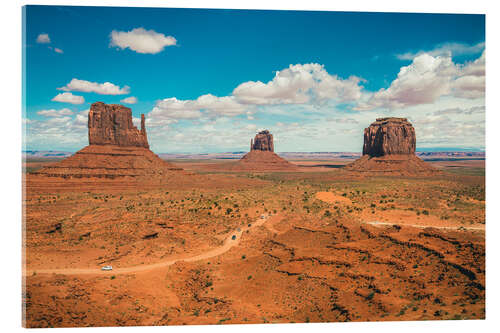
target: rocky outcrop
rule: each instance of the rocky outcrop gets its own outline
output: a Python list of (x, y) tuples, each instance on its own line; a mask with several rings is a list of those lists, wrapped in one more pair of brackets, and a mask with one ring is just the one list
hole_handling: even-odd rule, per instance
[(363, 156), (355, 161), (345, 166), (344, 169), (351, 171), (376, 175), (429, 175), (437, 173), (438, 171), (415, 155), (416, 141), (416, 136), (415, 131), (411, 123), (405, 118), (379, 118), (364, 130)]
[(268, 130), (264, 130), (256, 134), (255, 138), (251, 140), (250, 151), (256, 150), (265, 151), (269, 151), (274, 152), (273, 134), (272, 136)]
[(234, 171), (253, 171), (257, 172), (262, 171), (292, 171), (298, 169), (297, 166), (278, 156), (274, 151), (273, 136), (267, 129), (256, 134), (255, 138), (251, 140), (250, 152), (244, 155), (236, 164), (230, 168)]
[(141, 129), (139, 130), (133, 125), (132, 118), (132, 112), (130, 108), (116, 104), (107, 104), (100, 102), (92, 103), (88, 116), (88, 133), (90, 145), (115, 145), (123, 147), (140, 147), (149, 148), (145, 126), (145, 119), (143, 113), (141, 116)]
[(411, 124), (406, 118), (379, 118), (364, 130), (364, 136), (363, 155), (367, 155), (375, 157), (390, 155), (411, 155), (415, 154), (416, 140), (415, 130)]
[(88, 116), (88, 125), (89, 145), (80, 150), (73, 155), (53, 165), (48, 166), (35, 173), (39, 175), (68, 179), (89, 178), (104, 178), (109, 179), (122, 178), (134, 179), (139, 178), (151, 181), (155, 179), (164, 179), (175, 171), (183, 170), (164, 161), (149, 149), (145, 125), (145, 117), (141, 114), (141, 131), (133, 125), (131, 109), (117, 104), (108, 105), (101, 102), (92, 103)]

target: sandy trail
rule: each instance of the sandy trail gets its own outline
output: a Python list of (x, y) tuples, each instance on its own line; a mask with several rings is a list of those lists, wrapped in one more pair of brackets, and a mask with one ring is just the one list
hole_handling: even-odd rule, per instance
[[(151, 270), (169, 266), (181, 261), (192, 262), (209, 259), (220, 255), (228, 251), (240, 242), (242, 234), (248, 230), (263, 225), (268, 220), (269, 216), (267, 215), (263, 215), (257, 219), (257, 221), (249, 226), (239, 228), (231, 233), (225, 240), (222, 246), (194, 256), (173, 259), (152, 264), (141, 265), (129, 267), (115, 268), (111, 271), (102, 271), (101, 268), (74, 268), (52, 269), (43, 269), (27, 270), (25, 274), (27, 276), (31, 275), (36, 272), (36, 274), (54, 274), (77, 275), (90, 275), (88, 274), (105, 275), (107, 274), (112, 275), (132, 273)], [(233, 239), (234, 235), (237, 238)]]
[(425, 225), (409, 224), (405, 224), (399, 223), (401, 224), (387, 222), (375, 221), (365, 221), (360, 223), (368, 224), (376, 226), (391, 226), (395, 225), (406, 226), (424, 229), (427, 228), (432, 228), (448, 230), (472, 230), (483, 231), (486, 229), (479, 227), (465, 227), (461, 226), (457, 227), (453, 226), (443, 226)]
[[(433, 228), (447, 230), (464, 230), (485, 231), (485, 227), (474, 227), (452, 226), (447, 226), (425, 225), (416, 224), (396, 223), (376, 221), (361, 221), (360, 219), (359, 223), (372, 225), (377, 226), (387, 226), (398, 225), (419, 228), (423, 229), (426, 228)], [(344, 197), (336, 195), (331, 192), (317, 192), (316, 197), (317, 199), (331, 204), (336, 203), (353, 203), (350, 200)]]

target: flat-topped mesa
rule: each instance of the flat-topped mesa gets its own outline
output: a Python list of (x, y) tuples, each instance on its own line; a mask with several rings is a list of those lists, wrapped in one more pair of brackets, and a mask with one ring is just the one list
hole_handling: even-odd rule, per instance
[(377, 157), (389, 155), (415, 155), (416, 139), (415, 131), (411, 123), (405, 118), (397, 118), (391, 117), (389, 118), (377, 118), (369, 127), (364, 129), (364, 138), (363, 155), (368, 155), (372, 157)]
[(268, 130), (264, 130), (259, 132), (251, 142), (250, 150), (253, 151), (253, 150), (268, 151), (274, 152), (273, 134), (272, 136)]
[(374, 175), (424, 175), (424, 176), (436, 174), (440, 172), (415, 155), (416, 139), (415, 130), (409, 121), (405, 118), (392, 118), (379, 118), (364, 130), (364, 137), (363, 156), (344, 167), (345, 170)]
[(231, 170), (238, 171), (283, 171), (296, 170), (297, 166), (278, 156), (274, 151), (273, 135), (268, 130), (264, 130), (257, 133), (254, 139), (251, 139), (250, 147), (250, 151), (246, 154), (235, 164), (230, 167)]
[(115, 145), (125, 147), (140, 147), (149, 148), (145, 125), (145, 118), (143, 114), (141, 116), (141, 129), (139, 130), (133, 125), (132, 118), (132, 112), (130, 108), (117, 104), (107, 104), (100, 102), (92, 103), (88, 116), (88, 133), (90, 145)]
[(106, 104), (99, 101), (91, 105), (88, 117), (88, 127), (89, 145), (78, 151), (73, 155), (59, 162), (47, 166), (33, 173), (37, 175), (47, 177), (55, 177), (67, 179), (87, 178), (98, 179), (102, 178), (111, 179), (119, 178), (133, 181), (126, 184), (132, 184), (134, 179), (139, 180), (136, 184), (160, 184), (172, 177), (172, 171), (176, 171), (176, 175), (188, 175), (179, 168), (163, 160), (153, 152), (149, 148), (145, 126), (145, 117), (141, 114), (141, 129), (139, 130), (133, 125), (131, 109), (117, 104)]

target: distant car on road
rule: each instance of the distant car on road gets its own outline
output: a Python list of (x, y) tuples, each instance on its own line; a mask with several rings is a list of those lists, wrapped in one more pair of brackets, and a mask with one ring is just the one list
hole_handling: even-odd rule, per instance
[(232, 238), (232, 240), (235, 240), (236, 239), (236, 235), (233, 235)]
[(108, 266), (104, 266), (100, 269), (103, 271), (110, 271), (112, 270), (112, 266), (106, 265)]

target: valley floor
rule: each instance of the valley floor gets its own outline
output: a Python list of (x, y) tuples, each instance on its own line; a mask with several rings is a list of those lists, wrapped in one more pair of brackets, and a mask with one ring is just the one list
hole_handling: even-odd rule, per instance
[[(256, 173), (211, 171), (210, 162), (185, 162), (178, 165), (194, 173), (190, 182), (173, 178), (160, 186), (125, 186), (121, 181), (108, 181), (102, 184), (82, 180), (65, 187), (52, 179), (42, 182), (27, 174), (24, 205), (25, 265), (23, 301), (26, 327), (52, 327), (310, 322), (460, 319), (485, 319), (485, 199), (484, 166), (477, 162), (435, 162), (445, 172), (434, 177), (418, 178), (357, 176), (338, 168), (339, 162), (301, 161), (297, 172)], [(100, 271), (104, 265), (113, 265), (113, 271)]]

